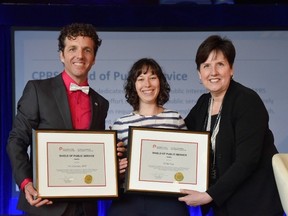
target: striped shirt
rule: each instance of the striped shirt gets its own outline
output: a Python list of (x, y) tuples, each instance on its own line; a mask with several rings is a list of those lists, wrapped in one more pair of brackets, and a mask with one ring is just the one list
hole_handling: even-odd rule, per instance
[(145, 127), (156, 128), (177, 129), (187, 129), (183, 119), (179, 113), (173, 110), (165, 109), (164, 110), (164, 111), (156, 115), (149, 116), (145, 116), (138, 114), (134, 112), (128, 114), (121, 117), (115, 121), (111, 129), (117, 131), (117, 135), (118, 141), (122, 141), (126, 147), (128, 140), (128, 136), (129, 126), (134, 126)]

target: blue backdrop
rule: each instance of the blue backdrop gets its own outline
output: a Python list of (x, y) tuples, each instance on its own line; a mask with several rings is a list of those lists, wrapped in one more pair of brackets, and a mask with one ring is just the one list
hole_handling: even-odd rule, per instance
[(11, 57), (10, 28), (6, 26), (0, 26), (0, 81), (0, 94), (1, 92), (0, 101), (0, 136), (1, 140), (0, 153), (0, 199), (0, 214), (8, 213), (8, 209), (10, 200), (12, 193), (11, 186), (12, 188), (12, 179), (11, 170), (8, 157), (6, 153), (6, 141), (8, 137), (8, 133), (11, 127), (12, 123), (12, 84), (11, 61)]
[[(67, 4), (68, 1), (62, 1), (63, 4), (15, 4), (0, 4), (0, 100), (0, 136), (1, 140), (0, 153), (0, 214), (21, 214), (21, 212), (16, 210), (17, 197), (14, 196), (12, 186), (12, 176), (10, 164), (6, 152), (6, 144), (8, 135), (12, 125), (13, 113), (14, 108), (13, 101), (13, 73), (11, 53), (12, 48), (11, 28), (16, 27), (46, 27), (57, 28), (72, 22), (86, 22), (94, 24), (98, 29), (105, 30), (145, 30), (181, 31), (232, 30), (288, 30), (288, 5), (284, 4), (238, 5), (202, 5), (192, 4), (162, 5), (156, 4), (152, 1), (146, 1), (150, 4), (139, 4), (130, 5), (128, 0), (121, 4), (112, 4), (113, 0), (106, 5), (104, 0), (97, 4), (87, 4), (83, 5)], [(107, 202), (99, 202), (100, 211), (104, 212), (107, 206)], [(198, 208), (191, 208), (191, 215), (201, 215)]]

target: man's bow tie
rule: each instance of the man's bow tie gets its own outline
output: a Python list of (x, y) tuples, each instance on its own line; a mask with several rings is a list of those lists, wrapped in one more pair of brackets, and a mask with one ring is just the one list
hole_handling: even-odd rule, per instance
[(81, 90), (83, 93), (88, 94), (89, 92), (89, 86), (78, 86), (77, 84), (73, 83), (71, 83), (70, 86), (70, 91), (74, 91)]

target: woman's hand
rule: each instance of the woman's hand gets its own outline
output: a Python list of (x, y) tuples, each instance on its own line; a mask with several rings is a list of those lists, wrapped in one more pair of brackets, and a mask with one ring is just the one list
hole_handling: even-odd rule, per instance
[(197, 206), (207, 204), (211, 202), (213, 200), (211, 196), (206, 192), (200, 192), (192, 190), (182, 189), (179, 191), (183, 194), (186, 194), (186, 196), (180, 197), (177, 199), (180, 201), (182, 201), (186, 203), (187, 205), (192, 206)]
[(119, 171), (120, 179), (124, 179), (127, 166), (128, 166), (128, 162), (127, 158), (121, 158), (123, 159), (119, 159)]
[(117, 143), (117, 156), (121, 158), (125, 157), (126, 155), (126, 150), (127, 152), (125, 145), (124, 147), (124, 143), (121, 141)]
[(122, 158), (124, 159), (119, 159), (119, 172), (120, 174), (125, 173), (126, 169), (128, 165), (128, 161), (127, 158)]
[(49, 205), (53, 204), (53, 202), (47, 199), (44, 199), (37, 197), (38, 195), (37, 191), (35, 189), (32, 184), (32, 182), (31, 182), (27, 184), (24, 189), (26, 199), (28, 203), (32, 206), (39, 207), (45, 205)]
[(119, 174), (120, 179), (124, 179), (127, 166), (128, 166), (128, 161), (126, 157), (126, 150), (127, 152), (125, 145), (124, 147), (124, 143), (121, 141), (117, 143), (117, 155), (119, 158), (118, 163), (119, 163), (118, 167), (119, 165)]

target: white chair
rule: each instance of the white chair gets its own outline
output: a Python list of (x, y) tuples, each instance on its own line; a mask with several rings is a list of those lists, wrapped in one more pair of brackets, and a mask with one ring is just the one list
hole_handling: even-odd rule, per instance
[(286, 214), (288, 215), (288, 153), (277, 153), (279, 154), (275, 154), (272, 159), (272, 164), (275, 178), (281, 201), (283, 208)]

